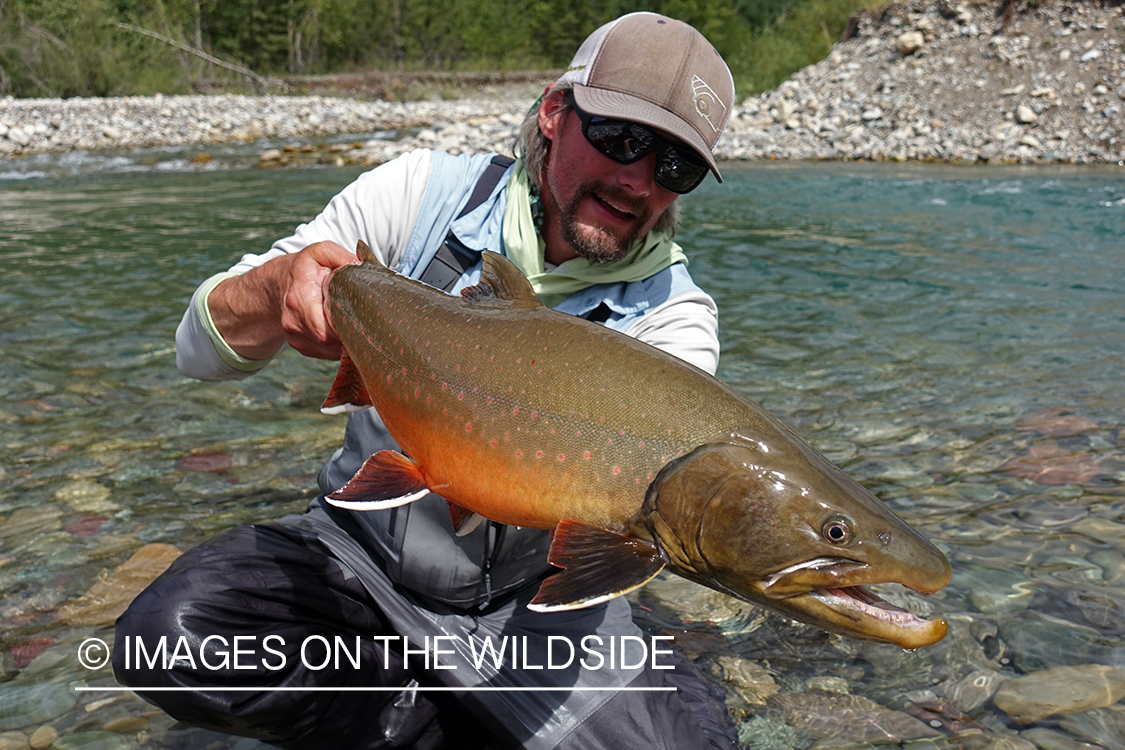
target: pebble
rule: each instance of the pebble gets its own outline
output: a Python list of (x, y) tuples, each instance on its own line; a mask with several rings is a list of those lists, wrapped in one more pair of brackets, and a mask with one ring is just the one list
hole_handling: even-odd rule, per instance
[(952, 685), (945, 687), (943, 691), (946, 697), (965, 712), (972, 712), (989, 701), (1003, 682), (1005, 678), (997, 672), (986, 670), (979, 670), (971, 673)]
[(909, 31), (900, 35), (896, 41), (896, 45), (900, 53), (904, 55), (912, 54), (923, 47), (925, 43), (924, 35), (919, 31)]
[(59, 736), (58, 731), (53, 727), (49, 725), (42, 725), (29, 737), (29, 745), (32, 750), (42, 750), (52, 745)]
[(1057, 714), (1073, 714), (1111, 705), (1125, 697), (1125, 670), (1109, 666), (1091, 664), (1087, 665), (1055, 667), (1005, 681), (993, 697), (993, 702), (1019, 724), (1033, 723)]
[(1125, 581), (1125, 555), (1115, 549), (1093, 551), (1088, 556), (1089, 561), (1101, 567), (1103, 580), (1108, 584), (1115, 584)]
[(150, 730), (150, 723), (148, 719), (140, 716), (131, 716), (117, 719), (106, 723), (102, 728), (103, 730), (126, 734), (131, 734)]
[(86, 513), (112, 512), (119, 508), (110, 500), (110, 488), (91, 479), (82, 479), (68, 483), (55, 492), (54, 499), (65, 503), (75, 510)]
[(30, 747), (27, 736), (20, 732), (0, 732), (0, 750), (29, 750)]

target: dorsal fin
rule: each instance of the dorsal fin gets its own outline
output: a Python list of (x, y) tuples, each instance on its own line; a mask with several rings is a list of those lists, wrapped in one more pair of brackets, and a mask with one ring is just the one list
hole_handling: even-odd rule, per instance
[(483, 252), (482, 257), (483, 264), (479, 283), (461, 291), (462, 297), (472, 305), (482, 307), (539, 307), (543, 305), (536, 295), (530, 283), (520, 270), (510, 261), (502, 255), (492, 252)]
[(357, 241), (356, 255), (364, 264), (373, 263), (381, 266), (383, 265), (374, 254), (368, 245), (362, 240)]

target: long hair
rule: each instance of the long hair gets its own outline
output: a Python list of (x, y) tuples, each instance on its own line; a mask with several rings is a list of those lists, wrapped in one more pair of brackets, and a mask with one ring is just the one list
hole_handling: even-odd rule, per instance
[[(513, 152), (523, 160), (529, 179), (542, 194), (543, 186), (540, 181), (543, 169), (547, 162), (552, 142), (541, 131), (538, 124), (538, 116), (542, 98), (527, 112), (518, 132)], [(675, 200), (661, 215), (654, 226), (654, 230), (663, 232), (671, 238), (675, 236), (679, 224), (680, 212), (679, 201)], [(558, 81), (551, 87), (551, 92), (559, 91), (564, 92), (574, 88), (571, 81)], [(569, 96), (565, 98), (558, 112), (564, 114), (572, 109)]]

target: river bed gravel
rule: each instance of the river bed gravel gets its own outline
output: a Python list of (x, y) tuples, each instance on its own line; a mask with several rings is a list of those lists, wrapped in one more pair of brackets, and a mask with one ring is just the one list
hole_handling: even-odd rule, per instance
[[(963, 4), (943, 1), (895, 3), (855, 17), (845, 37), (825, 60), (801, 70), (774, 90), (745, 100), (736, 107), (717, 153), (723, 160), (818, 159), (1017, 163), (1125, 163), (1125, 6), (1101, 7), (1091, 3), (1051, 3), (1004, 13), (995, 3)], [(453, 151), (510, 150), (521, 117), (549, 77), (540, 82), (477, 90), (461, 99), (405, 102), (370, 101), (328, 96), (162, 96), (92, 99), (0, 99), (0, 158), (14, 159), (41, 152), (116, 150), (170, 145), (196, 147), (233, 142), (259, 144), (260, 163), (271, 166), (300, 160), (299, 155), (313, 153), (323, 162), (377, 164), (416, 147)], [(355, 143), (316, 144), (317, 139), (356, 133)]]

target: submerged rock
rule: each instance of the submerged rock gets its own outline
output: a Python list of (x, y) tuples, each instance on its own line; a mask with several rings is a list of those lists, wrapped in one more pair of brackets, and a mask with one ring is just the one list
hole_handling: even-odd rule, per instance
[(54, 499), (65, 503), (75, 510), (84, 513), (103, 513), (112, 512), (118, 509), (117, 505), (110, 500), (110, 489), (93, 480), (83, 479), (68, 483), (55, 492)]
[(857, 742), (894, 742), (938, 736), (940, 732), (908, 714), (890, 709), (862, 696), (788, 693), (774, 697), (770, 702), (781, 709), (787, 723), (799, 731)]
[(53, 727), (49, 725), (43, 725), (33, 732), (28, 741), (32, 750), (42, 750), (51, 746), (59, 736), (58, 731)]
[(119, 734), (105, 731), (85, 731), (67, 735), (56, 740), (52, 746), (53, 750), (127, 750), (131, 749), (131, 743)]
[(1017, 477), (1029, 479), (1043, 485), (1054, 486), (1069, 484), (1084, 484), (1104, 472), (1097, 461), (1091, 454), (1064, 450), (1053, 442), (1031, 445), (1028, 455), (1011, 460), (1002, 466), (1000, 470)]
[(0, 686), (0, 730), (17, 729), (42, 724), (71, 710), (76, 704), (76, 699), (67, 685), (62, 683), (50, 683), (24, 687)]
[(1086, 622), (1104, 632), (1116, 635), (1125, 634), (1125, 592), (1106, 587), (1097, 589), (1068, 590), (1062, 593), (1062, 601), (1072, 611), (1076, 611)]
[(739, 725), (738, 734), (739, 746), (747, 750), (788, 750), (800, 746), (796, 731), (791, 726), (764, 716), (755, 716)]
[(764, 705), (767, 700), (780, 692), (780, 688), (774, 678), (774, 672), (767, 667), (755, 661), (733, 656), (721, 655), (715, 660), (721, 671), (721, 680), (729, 693), (733, 692), (747, 705)]
[(56, 617), (58, 621), (74, 625), (110, 625), (121, 615), (136, 596), (168, 567), (181, 554), (177, 548), (169, 544), (153, 543), (142, 547), (124, 563), (95, 584), (82, 596), (59, 607)]
[(1079, 714), (1064, 716), (1060, 721), (1060, 727), (1072, 735), (1088, 740), (1109, 750), (1125, 750), (1125, 706), (1116, 705), (1087, 711)]
[(1060, 413), (1065, 411), (1065, 407), (1057, 407), (1025, 416), (1016, 422), (1015, 426), (1022, 429), (1031, 430), (1040, 434), (1055, 437), (1067, 437), (1087, 433), (1098, 429), (1098, 425), (1087, 418), (1075, 415), (1067, 415)]
[(30, 747), (28, 737), (21, 732), (0, 732), (0, 750), (29, 750)]
[(1033, 609), (1020, 616), (1006, 620), (999, 624), (999, 634), (1016, 669), (1027, 674), (1062, 665), (1077, 666), (1094, 662), (1103, 650), (1103, 637), (1099, 631), (1068, 620), (1048, 615)]
[(1114, 704), (1125, 697), (1125, 670), (1107, 666), (1091, 664), (1082, 666), (1060, 666), (1005, 681), (992, 699), (994, 703), (1018, 723), (1033, 723), (1057, 714), (1073, 714)]
[(1004, 677), (997, 672), (986, 670), (977, 670), (951, 685), (946, 686), (943, 691), (944, 695), (964, 712), (971, 712), (988, 702), (1004, 681)]

